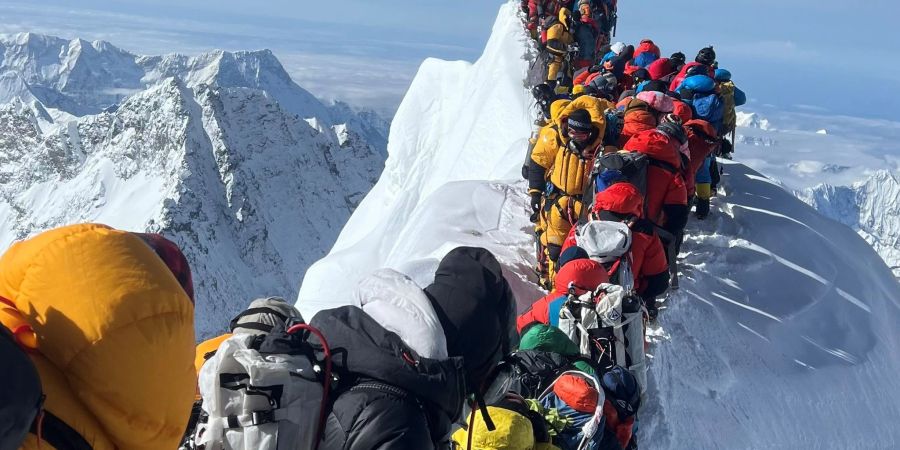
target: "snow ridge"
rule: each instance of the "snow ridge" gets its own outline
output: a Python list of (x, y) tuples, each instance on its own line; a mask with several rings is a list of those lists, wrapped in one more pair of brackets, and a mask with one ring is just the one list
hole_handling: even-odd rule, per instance
[[(900, 383), (895, 375), (900, 368), (900, 286), (875, 252), (851, 230), (821, 216), (778, 183), (740, 163), (726, 163), (722, 194), (714, 200), (714, 214), (706, 221), (691, 224), (682, 255), (682, 289), (668, 299), (653, 334), (649, 402), (642, 408), (638, 439), (642, 448), (897, 448), (897, 433), (889, 418), (900, 416)], [(524, 81), (533, 51), (517, 13), (518, 1), (503, 4), (484, 54), (475, 64), (429, 60), (423, 64), (391, 127), (388, 161), (383, 175), (348, 222), (330, 254), (308, 269), (296, 303), (306, 317), (323, 308), (354, 303), (348, 287), (376, 268), (389, 267), (408, 274), (420, 285), (428, 284), (440, 257), (459, 245), (483, 246), (497, 255), (522, 309), (542, 295), (535, 283), (532, 226), (528, 220), (524, 181), (518, 175), (533, 117), (532, 102)], [(801, 136), (785, 133), (787, 141)]]

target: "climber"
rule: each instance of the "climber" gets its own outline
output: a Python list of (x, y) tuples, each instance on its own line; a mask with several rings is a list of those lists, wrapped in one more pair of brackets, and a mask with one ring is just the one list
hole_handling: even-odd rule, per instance
[[(544, 194), (540, 209), (541, 228), (540, 242), (547, 257), (547, 269), (543, 276), (548, 280), (552, 280), (560, 248), (571, 227), (581, 214), (583, 193), (594, 156), (600, 151), (605, 133), (605, 115), (601, 105), (609, 103), (587, 96), (583, 96), (570, 103), (561, 114), (557, 126), (556, 140), (539, 140), (533, 153), (545, 157), (553, 154), (553, 163), (546, 172), (535, 163), (529, 173), (529, 192), (532, 197), (532, 208), (537, 200), (541, 200), (540, 193), (542, 189)], [(593, 102), (592, 106), (586, 102)]]
[(676, 52), (668, 58), (660, 58), (652, 62), (646, 67), (650, 75), (653, 80), (659, 80), (665, 82), (667, 87), (668, 87), (672, 80), (679, 72), (685, 63), (685, 55), (680, 52)]
[[(644, 200), (639, 190), (628, 182), (617, 182), (596, 194), (590, 216), (590, 220), (604, 220), (626, 223), (632, 232), (632, 240), (630, 252), (631, 268), (634, 279), (634, 289), (642, 298), (652, 318), (656, 315), (656, 298), (666, 292), (669, 284), (669, 273), (666, 255), (654, 226), (651, 222), (643, 218)], [(563, 247), (564, 253), (575, 245), (575, 231), (573, 228)]]
[[(561, 98), (550, 101), (547, 111), (546, 121), (539, 131), (534, 150), (530, 153), (530, 158), (527, 162), (527, 179), (534, 180), (529, 185), (533, 199), (535, 199), (534, 194), (541, 194), (544, 188), (545, 176), (552, 165), (555, 158), (556, 148), (547, 144), (558, 141), (559, 137), (559, 128), (558, 121), (564, 109), (570, 104), (571, 100)], [(532, 205), (536, 214), (540, 197), (538, 195)], [(538, 146), (538, 142), (544, 142), (543, 146)], [(532, 221), (535, 222), (537, 216), (535, 215)]]
[(513, 393), (507, 393), (499, 399), (490, 403), (487, 409), (493, 421), (494, 429), (490, 429), (481, 415), (473, 411), (465, 421), (467, 428), (461, 428), (452, 435), (453, 448), (462, 449), (468, 448), (482, 450), (560, 450), (551, 443), (551, 436), (547, 422), (541, 414), (531, 409), (527, 401), (520, 396)]
[(629, 86), (629, 90), (635, 90), (638, 92), (642, 91), (641, 87), (646, 84), (651, 82), (652, 80), (647, 70), (643, 68), (637, 68), (629, 74), (631, 78), (631, 85)]
[(680, 171), (681, 161), (678, 149), (681, 145), (678, 138), (672, 137), (659, 129), (651, 129), (639, 133), (630, 138), (623, 148), (627, 151), (633, 151), (644, 154), (652, 160), (647, 175), (647, 190), (645, 194), (645, 209), (647, 213), (645, 218), (674, 234), (683, 229), (687, 218), (687, 198), (686, 187)]
[(660, 58), (661, 51), (651, 39), (645, 39), (641, 41), (634, 54), (634, 65), (645, 68), (655, 61)]
[(678, 88), (678, 92), (682, 100), (686, 103), (691, 106), (692, 117), (704, 120), (710, 123), (717, 131), (719, 136), (723, 127), (723, 123), (725, 108), (725, 102), (721, 96), (717, 91), (716, 83), (714, 79), (704, 74), (687, 76)]
[(696, 210), (696, 217), (701, 220), (705, 219), (709, 212), (711, 191), (710, 164), (715, 155), (720, 141), (716, 136), (716, 130), (710, 123), (700, 119), (695, 119), (685, 123), (689, 141), (690, 155), (690, 167), (689, 171), (692, 179), (688, 181), (688, 197), (694, 196), (694, 203)]
[(430, 286), (420, 289), (409, 279), (393, 271), (381, 272), (376, 278), (362, 283), (358, 295), (363, 307), (346, 306), (320, 312), (309, 322), (326, 336), (331, 347), (343, 349), (346, 374), (350, 383), (339, 387), (330, 410), (321, 448), (367, 449), (372, 448), (444, 448), (453, 422), (458, 419), (465, 399), (473, 394), (484, 420), (491, 420), (481, 396), (487, 387), (489, 376), (502, 357), (514, 348), (518, 340), (515, 331), (515, 300), (498, 261), (485, 248), (459, 247), (449, 252), (441, 261)]
[[(636, 416), (641, 406), (641, 393), (639, 384), (633, 373), (620, 366), (616, 366), (602, 375), (601, 386), (605, 393), (606, 400), (603, 406), (603, 413), (606, 424), (606, 431), (616, 438), (605, 448), (610, 449), (618, 449), (637, 450), (636, 439), (633, 434)], [(610, 441), (605, 437), (604, 442)]]
[(670, 86), (670, 91), (677, 92), (679, 87), (684, 79), (688, 76), (688, 71), (695, 67), (697, 67), (701, 74), (707, 75), (711, 78), (715, 77), (713, 66), (716, 62), (716, 55), (712, 45), (700, 50), (695, 58), (694, 62), (684, 64), (680, 69), (677, 74), (672, 80)]
[[(16, 339), (27, 346), (45, 396), (42, 410), (22, 444), (3, 448), (46, 449), (177, 448), (187, 424), (196, 387), (194, 368), (193, 291), (188, 263), (175, 244), (158, 235), (129, 233), (93, 223), (56, 228), (12, 245), (0, 260), (0, 270), (4, 275), (0, 291), (8, 312), (19, 311)], [(15, 314), (0, 314), (0, 319), (16, 318)], [(8, 328), (7, 320), (0, 320)]]
[(541, 283), (549, 286), (550, 282), (546, 278), (549, 265), (546, 252), (542, 245), (544, 229), (544, 224), (540, 217), (540, 210), (550, 170), (554, 163), (559, 146), (556, 144), (562, 140), (559, 123), (560, 116), (569, 104), (569, 100), (562, 99), (551, 102), (550, 110), (550, 122), (539, 130), (532, 149), (523, 168), (523, 173), (528, 181), (531, 211), (531, 222), (535, 224), (537, 271), (544, 279)]
[[(724, 125), (725, 101), (718, 91), (716, 83), (713, 79), (704, 74), (687, 76), (679, 87), (683, 100), (691, 106), (694, 118), (701, 119), (709, 123), (716, 131), (716, 136), (722, 136)], [(697, 191), (697, 217), (703, 219), (708, 214), (709, 204), (709, 199), (712, 194), (713, 187), (718, 182), (719, 169), (715, 159), (715, 155), (710, 155), (704, 161), (703, 166), (696, 175)]]
[(569, 76), (573, 68), (567, 66), (566, 62), (569, 58), (570, 46), (574, 41), (572, 30), (573, 21), (571, 13), (567, 8), (561, 8), (558, 16), (548, 16), (543, 23), (546, 30), (546, 41), (544, 42), (551, 58), (548, 63), (547, 70), (547, 84), (555, 88), (560, 85), (567, 86), (566, 80)]
[(624, 125), (620, 139), (619, 146), (620, 148), (633, 136), (643, 131), (655, 129), (659, 122), (661, 117), (673, 111), (674, 107), (673, 99), (664, 93), (645, 90), (638, 94), (629, 103), (625, 110)]
[(724, 103), (724, 113), (722, 129), (720, 131), (720, 135), (724, 137), (731, 135), (731, 140), (723, 139), (721, 151), (722, 156), (729, 158), (734, 149), (734, 139), (736, 127), (736, 107), (746, 104), (746, 94), (734, 84), (731, 78), (731, 73), (725, 69), (715, 69), (715, 79), (718, 91)]
[(574, 11), (577, 19), (574, 24), (574, 37), (577, 42), (579, 51), (578, 58), (575, 64), (575, 68), (583, 68), (591, 66), (596, 57), (597, 44), (600, 37), (601, 30), (593, 18), (591, 0), (577, 0), (577, 7)]
[[(519, 315), (516, 321), (517, 330), (521, 332), (528, 325), (534, 323), (540, 323), (554, 326), (558, 326), (558, 314), (568, 292), (571, 287), (576, 296), (593, 290), (602, 283), (608, 282), (607, 271), (601, 263), (584, 258), (568, 261), (560, 267), (553, 284), (553, 289), (548, 294), (534, 302), (526, 311)], [(562, 255), (559, 260), (565, 260)]]
[(531, 31), (536, 37), (540, 32), (539, 28), (545, 16), (546, 7), (549, 0), (523, 0), (523, 10), (526, 10), (528, 18), (527, 23), (527, 29)]
[(528, 399), (536, 399), (559, 374), (567, 370), (579, 370), (593, 375), (600, 372), (599, 367), (581, 354), (580, 348), (561, 330), (555, 326), (534, 322), (524, 327), (521, 333), (520, 346), (516, 351), (506, 356), (498, 366), (491, 385), (485, 395), (486, 401), (490, 404), (508, 393), (514, 393)]

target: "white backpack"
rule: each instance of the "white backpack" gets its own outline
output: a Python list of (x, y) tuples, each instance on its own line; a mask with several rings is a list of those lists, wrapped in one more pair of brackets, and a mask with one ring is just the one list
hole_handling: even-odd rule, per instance
[(612, 221), (593, 220), (580, 225), (576, 230), (576, 244), (585, 250), (590, 258), (606, 265), (613, 263), (609, 273), (611, 282), (621, 286), (629, 293), (634, 287), (634, 278), (631, 268), (631, 257), (632, 233), (630, 229), (625, 223)]
[[(233, 335), (221, 343), (214, 355), (203, 364), (198, 381), (202, 402), (202, 413), (193, 438), (192, 448), (210, 450), (311, 450), (316, 448), (324, 425), (324, 414), (330, 388), (337, 381), (332, 372), (330, 351), (324, 338), (318, 330), (303, 323), (293, 324), (295, 319), (286, 318), (288, 323), (279, 324), (269, 319), (278, 318), (278, 312), (264, 311), (267, 306), (251, 305), (242, 317), (250, 317), (253, 321), (241, 320)], [(326, 356), (320, 361), (316, 355), (321, 348)], [(268, 316), (268, 320), (257, 320), (259, 313)], [(314, 346), (311, 342), (312, 336), (317, 340)], [(261, 331), (269, 326), (269, 332)]]
[(561, 309), (559, 315), (559, 328), (578, 345), (582, 354), (599, 363), (603, 371), (617, 365), (632, 371), (640, 386), (642, 394), (646, 391), (647, 379), (645, 358), (643, 321), (644, 311), (640, 298), (619, 286), (613, 284), (603, 283), (595, 291), (586, 293), (579, 297), (570, 296)]

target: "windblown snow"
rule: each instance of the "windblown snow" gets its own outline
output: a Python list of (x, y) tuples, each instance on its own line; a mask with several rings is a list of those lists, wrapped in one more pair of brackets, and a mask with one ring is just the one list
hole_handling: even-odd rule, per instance
[[(711, 448), (744, 449), (773, 448), (898, 448), (900, 438), (892, 419), (900, 415), (900, 286), (877, 254), (852, 230), (824, 217), (768, 177), (740, 163), (727, 163), (721, 194), (714, 201), (714, 212), (708, 221), (691, 224), (683, 251), (681, 290), (670, 296), (653, 333), (650, 400), (641, 414), (638, 434), (642, 449)], [(456, 245), (485, 246), (499, 257), (521, 308), (540, 297), (535, 282), (531, 226), (527, 219), (524, 182), (518, 176), (533, 118), (530, 96), (523, 82), (533, 52), (516, 13), (517, 2), (508, 2), (501, 9), (483, 56), (473, 64), (427, 60), (422, 66), (391, 127), (385, 172), (348, 221), (330, 254), (308, 269), (298, 296), (298, 306), (307, 318), (320, 309), (353, 302), (349, 287), (375, 268), (390, 267), (406, 273), (422, 285), (428, 283), (439, 258)], [(785, 133), (780, 145), (791, 145), (801, 134)], [(759, 149), (745, 159), (753, 164), (764, 151)]]
[(192, 57), (179, 55), (136, 56), (104, 42), (71, 41), (33, 34), (0, 37), (0, 108), (0, 217), (0, 247), (55, 226), (87, 221), (98, 222), (129, 230), (159, 232), (174, 240), (184, 251), (192, 267), (196, 296), (196, 326), (199, 339), (223, 331), (230, 319), (255, 297), (273, 295), (294, 296), (305, 269), (332, 246), (339, 230), (378, 178), (385, 156), (386, 122), (370, 112), (357, 113), (345, 104), (324, 105), (293, 82), (270, 51), (228, 53), (219, 51)]

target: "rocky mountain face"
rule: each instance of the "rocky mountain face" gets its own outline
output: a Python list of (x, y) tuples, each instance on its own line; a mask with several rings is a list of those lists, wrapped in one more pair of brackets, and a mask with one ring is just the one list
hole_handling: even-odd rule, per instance
[(871, 245), (882, 257), (898, 278), (900, 278), (900, 174), (879, 170), (867, 179), (848, 186), (835, 186), (824, 184), (798, 192), (798, 196), (825, 216), (851, 227)]
[(388, 123), (370, 111), (357, 112), (344, 103), (326, 105), (294, 83), (271, 52), (213, 52), (193, 57), (179, 55), (137, 56), (100, 41), (91, 43), (30, 34), (0, 37), (0, 214), (8, 219), (0, 223), (0, 247), (52, 227), (91, 220), (130, 230), (159, 232), (177, 242), (188, 257), (194, 274), (198, 339), (223, 331), (231, 317), (254, 297), (268, 295), (295, 296), (306, 268), (330, 249), (344, 223), (378, 178), (384, 165)]

